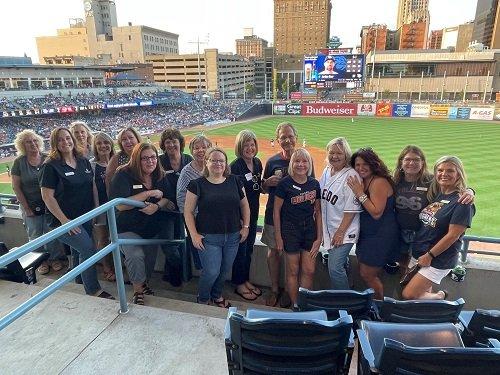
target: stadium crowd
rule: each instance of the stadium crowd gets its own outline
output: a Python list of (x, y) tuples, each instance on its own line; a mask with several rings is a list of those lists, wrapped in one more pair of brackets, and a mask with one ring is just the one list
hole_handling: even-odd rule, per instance
[[(385, 265), (398, 260), (407, 280), (401, 296), (406, 299), (446, 299), (447, 291), (432, 291), (457, 263), (461, 240), (474, 215), (474, 191), (468, 187), (462, 162), (455, 156), (444, 156), (438, 159), (430, 172), (424, 154), (418, 146), (409, 145), (400, 152), (393, 174), (372, 148), (361, 148), (353, 153), (346, 138), (334, 138), (326, 146), (327, 165), (319, 179), (315, 178), (312, 159), (306, 148), (297, 148), (298, 132), (288, 121), (277, 126), (275, 138), (280, 150), (266, 162), (264, 168), (257, 156), (258, 142), (254, 132), (242, 130), (235, 139), (235, 160), (229, 161), (225, 151), (214, 146), (205, 135), (196, 135), (188, 145), (190, 155), (185, 152), (185, 139), (177, 128), (170, 127), (163, 130), (160, 141), (161, 154), (153, 144), (142, 141), (141, 135), (131, 126), (120, 129), (116, 141), (119, 151), (115, 154), (113, 138), (101, 131), (93, 135), (86, 122), (76, 121), (69, 126), (51, 129), (49, 153), (44, 153), (42, 137), (31, 130), (22, 130), (16, 136), (15, 145), (19, 155), (12, 166), (13, 186), (20, 204), (30, 240), (87, 212), (110, 199), (121, 197), (144, 203), (143, 209), (120, 204), (117, 208), (117, 225), (120, 238), (172, 238), (175, 226), (170, 212), (178, 210), (183, 214), (187, 230), (187, 245), (200, 272), (197, 302), (227, 308), (231, 304), (223, 297), (223, 284), (231, 268), (235, 292), (245, 300), (256, 300), (263, 291), (249, 280), (251, 256), (256, 234), (260, 194), (268, 194), (262, 240), (269, 248), (267, 257), (272, 287), (266, 298), (266, 305), (297, 308), (298, 287), (312, 289), (316, 260), (321, 244), (328, 250), (328, 267), (333, 289), (350, 289), (345, 267), (350, 251), (355, 244), (361, 278), (380, 300), (384, 294), (380, 274)], [(128, 245), (121, 247), (129, 277), (134, 289), (133, 303), (144, 305), (154, 292), (148, 282), (152, 274), (158, 248)], [(88, 258), (110, 241), (105, 217), (72, 230), (58, 240), (72, 248), (73, 265)], [(174, 286), (183, 283), (178, 247), (170, 245), (161, 247), (166, 256), (164, 277)], [(114, 298), (100, 287), (95, 267), (81, 274), (86, 294), (107, 298)], [(55, 243), (49, 250), (52, 257), (37, 270), (42, 273), (63, 269), (57, 247)], [(286, 266), (286, 290), (279, 289), (280, 264), (284, 255)], [(115, 280), (111, 262), (104, 260), (104, 278)]]

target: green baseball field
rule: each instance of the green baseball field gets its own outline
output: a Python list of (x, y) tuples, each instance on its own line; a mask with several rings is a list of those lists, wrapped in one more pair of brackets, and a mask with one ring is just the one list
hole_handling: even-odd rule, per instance
[[(468, 234), (487, 236), (500, 237), (500, 216), (497, 212), (500, 200), (500, 155), (497, 148), (500, 141), (500, 123), (492, 121), (473, 121), (382, 118), (358, 117), (352, 118), (298, 117), (275, 116), (213, 129), (207, 128), (202, 129), (211, 140), (227, 150), (230, 158), (234, 157), (234, 138), (241, 129), (251, 129), (256, 133), (259, 141), (259, 155), (264, 162), (272, 154), (278, 152), (279, 148), (277, 144), (273, 148), (270, 141), (275, 137), (274, 132), (277, 124), (283, 121), (290, 121), (297, 127), (299, 137), (298, 146), (305, 144), (314, 157), (316, 174), (319, 175), (324, 166), (325, 146), (329, 140), (335, 137), (343, 136), (347, 138), (353, 150), (362, 147), (372, 147), (382, 158), (392, 172), (399, 154), (403, 147), (409, 144), (416, 144), (424, 150), (430, 170), (439, 157), (445, 155), (456, 155), (463, 160), (468, 177), (468, 185), (476, 191), (476, 205), (477, 211)], [(3, 174), (0, 192), (11, 193), (10, 183), (4, 181), (7, 174)], [(184, 132), (188, 138), (202, 130), (198, 129)], [(5, 172), (5, 162), (0, 167), (0, 173)], [(158, 137), (153, 137), (153, 141), (158, 141)]]

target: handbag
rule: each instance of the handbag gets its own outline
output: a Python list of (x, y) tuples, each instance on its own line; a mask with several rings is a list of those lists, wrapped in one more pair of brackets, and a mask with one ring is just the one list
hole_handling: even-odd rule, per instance
[(412, 267), (408, 269), (406, 273), (402, 277), (399, 282), (401, 286), (406, 286), (415, 275), (417, 274), (420, 269), (421, 268), (419, 264), (417, 264)]

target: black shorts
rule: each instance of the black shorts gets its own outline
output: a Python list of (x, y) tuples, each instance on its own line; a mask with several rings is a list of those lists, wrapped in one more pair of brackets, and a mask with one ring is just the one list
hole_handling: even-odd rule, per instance
[(287, 253), (297, 253), (301, 251), (310, 251), (317, 236), (316, 227), (314, 220), (304, 221), (299, 223), (285, 222), (281, 222), (281, 234), (284, 245), (284, 251)]

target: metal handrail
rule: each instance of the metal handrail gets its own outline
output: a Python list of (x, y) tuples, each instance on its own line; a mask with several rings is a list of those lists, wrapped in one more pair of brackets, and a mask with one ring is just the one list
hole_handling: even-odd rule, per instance
[[(154, 240), (148, 239), (119, 239), (116, 223), (115, 212), (115, 207), (119, 205), (126, 205), (141, 208), (145, 207), (145, 203), (124, 198), (116, 198), (45, 234), (35, 239), (0, 257), (0, 267), (7, 265), (25, 255), (56, 239), (70, 230), (104, 213), (107, 214), (111, 243), (58, 279), (6, 315), (0, 319), (0, 331), (49, 296), (54, 293), (64, 285), (72, 280), (84, 271), (92, 266), (112, 251), (115, 270), (117, 287), (120, 304), (120, 308), (119, 313), (123, 314), (128, 312), (128, 308), (119, 247), (121, 245), (135, 245), (158, 244), (166, 243), (173, 244), (182, 244), (184, 239), (170, 240), (158, 239)], [(5, 194), (0, 194), (0, 198), (5, 196)], [(180, 215), (177, 211), (173, 213)]]

